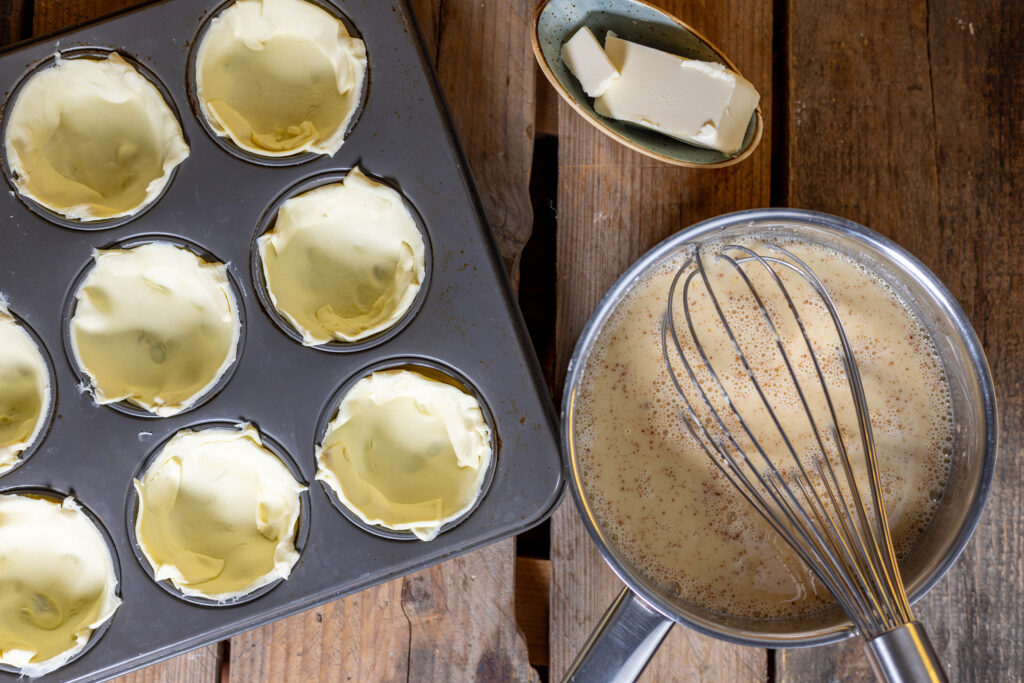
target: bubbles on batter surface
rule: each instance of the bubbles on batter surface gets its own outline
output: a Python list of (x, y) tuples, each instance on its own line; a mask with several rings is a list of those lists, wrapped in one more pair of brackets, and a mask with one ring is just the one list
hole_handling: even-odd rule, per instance
[[(702, 451), (682, 420), (682, 403), (664, 366), (661, 348), (661, 328), (670, 280), (690, 256), (682, 252), (652, 269), (610, 315), (587, 363), (574, 414), (575, 437), (586, 500), (605, 535), (629, 564), (679, 600), (733, 615), (779, 618), (817, 611), (832, 603), (830, 594), (768, 525), (754, 513)], [(890, 286), (865, 267), (832, 250), (803, 242), (786, 242), (823, 280), (845, 325), (864, 380), (876, 441), (882, 490), (898, 554), (908, 553), (928, 526), (948, 476), (953, 426), (949, 392), (937, 351), (923, 327)], [(798, 303), (828, 388), (834, 393), (839, 423), (851, 423), (854, 416), (838, 341), (822, 331), (827, 310), (823, 303), (805, 297)], [(763, 345), (743, 343), (768, 331), (763, 317), (740, 295), (722, 302), (732, 329), (762, 384), (774, 387), (790, 380), (780, 373), (779, 357)], [(754, 397), (741, 365), (723, 356), (725, 382), (739, 404)], [(799, 328), (785, 321), (777, 329), (789, 348), (800, 349)], [(791, 359), (799, 378), (814, 370), (809, 354), (794, 352)], [(785, 410), (799, 405), (795, 391), (782, 387), (772, 399)], [(856, 458), (862, 458), (855, 425), (840, 428)], [(765, 304), (774, 318), (786, 319), (785, 309), (775, 300)], [(729, 340), (724, 335), (704, 332), (710, 345)], [(814, 450), (802, 444), (796, 449), (804, 459)]]

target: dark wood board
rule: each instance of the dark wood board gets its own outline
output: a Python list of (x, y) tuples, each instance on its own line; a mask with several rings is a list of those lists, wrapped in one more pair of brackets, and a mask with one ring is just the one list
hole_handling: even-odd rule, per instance
[[(1021, 277), (1024, 260), (1024, 151), (1018, 139), (1024, 119), (1024, 91), (1013, 84), (1024, 65), (1020, 33), (1024, 20), (1024, 5), (1015, 2), (947, 0), (823, 4), (814, 0), (792, 0), (789, 17), (788, 182), (790, 205), (840, 214), (885, 234), (913, 252), (948, 285), (969, 316), (982, 341), (995, 378), (1000, 411), (1001, 434), (994, 488), (979, 529), (959, 562), (916, 608), (918, 618), (926, 623), (952, 681), (1020, 681), (1024, 675), (1024, 472), (1021, 459), (1024, 418), (1024, 294)], [(778, 681), (871, 680), (856, 640), (828, 648), (780, 653), (777, 674)]]

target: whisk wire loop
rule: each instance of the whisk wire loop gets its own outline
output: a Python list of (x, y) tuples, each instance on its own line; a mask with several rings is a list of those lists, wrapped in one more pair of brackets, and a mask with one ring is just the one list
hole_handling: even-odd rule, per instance
[[(844, 590), (835, 595), (845, 610), (854, 618), (859, 628), (867, 623), (857, 616), (868, 613), (869, 609), (854, 586), (850, 585), (847, 576), (835, 570), (838, 563), (829, 546), (820, 537), (817, 544), (811, 541), (808, 536), (819, 536), (820, 532), (806, 518), (807, 512), (801, 507), (784, 504), (782, 498), (785, 493), (793, 497), (787, 484), (762, 449), (760, 453), (768, 468), (780, 484), (781, 491), (769, 486), (764, 477), (737, 442), (714, 408), (681, 347), (673, 316), (665, 316), (662, 328), (663, 353), (672, 383), (683, 399), (686, 410), (684, 422), (690, 432), (719, 469), (778, 533), (782, 535), (805, 563), (827, 574), (821, 578), (828, 585), (843, 585)], [(702, 403), (724, 438), (715, 438), (704, 425), (678, 379), (669, 355), (669, 339)], [(686, 264), (677, 273), (669, 292), (669, 306), (671, 311), (678, 281), (687, 268)], [(683, 283), (685, 298), (694, 272)], [(760, 444), (751, 432), (747, 430), (756, 448), (760, 448)], [(698, 352), (706, 360), (703, 349), (698, 342)], [(752, 473), (753, 479), (745, 473), (741, 463)], [(732, 401), (722, 386), (725, 401)], [(721, 382), (712, 370), (711, 375), (716, 383)], [(690, 333), (696, 337), (690, 320)], [(771, 500), (765, 500), (765, 491)], [(850, 600), (860, 603), (855, 606)], [(712, 455), (712, 449), (719, 457)]]
[[(808, 420), (822, 458), (816, 461), (821, 478), (843, 530), (843, 550), (849, 563), (844, 562), (846, 568), (856, 570), (859, 587), (867, 586), (869, 572), (872, 580), (890, 582), (892, 577), (877, 554), (871, 552), (860, 526), (853, 523), (848, 506), (838, 504), (837, 495), (841, 495), (841, 488), (824, 445), (819, 427), (812, 413), (805, 393), (774, 322), (755, 287), (739, 264), (757, 262), (773, 282), (785, 300), (787, 310), (791, 311), (812, 364), (826, 404), (831, 422), (829, 428), (836, 446), (840, 451), (848, 486), (852, 489), (862, 527), (873, 531), (860, 499), (859, 487), (850, 467), (842, 434), (835, 426), (839, 422), (834, 403), (816, 351), (790, 293), (771, 264), (787, 268), (804, 278), (822, 299), (834, 320), (840, 341), (844, 341), (845, 333), (830, 295), (810, 268), (789, 251), (774, 245), (767, 245), (799, 264), (800, 269), (783, 258), (765, 257), (742, 245), (734, 245), (730, 247), (748, 256), (737, 261), (724, 253), (719, 257), (734, 268), (751, 292), (776, 344)], [(899, 623), (899, 608), (887, 599), (880, 603), (871, 592), (865, 596), (872, 601), (884, 624)], [(815, 502), (825, 510), (825, 516), (832, 530), (838, 532), (835, 522), (811, 485), (810, 490), (815, 496)], [(799, 457), (790, 449), (805, 482), (810, 483)], [(841, 356), (845, 371), (850, 376), (849, 359), (845, 353)], [(868, 420), (867, 442), (873, 451), (873, 441)], [(901, 592), (891, 589), (882, 593), (883, 599)], [(870, 541), (876, 548), (879, 542), (872, 532)], [(800, 487), (805, 499), (809, 497), (806, 488)], [(770, 404), (762, 393), (762, 399), (771, 412)], [(750, 374), (751, 381), (760, 389), (756, 379)], [(845, 348), (852, 352), (846, 339)], [(840, 539), (832, 536), (831, 540), (836, 543)], [(822, 515), (816, 515), (820, 524)], [(737, 345), (737, 353), (742, 354)]]
[[(836, 306), (824, 285), (810, 267), (793, 253), (778, 245), (768, 245), (789, 259), (799, 268), (793, 269), (808, 282), (824, 303), (837, 332), (842, 349), (841, 359), (855, 405), (859, 431), (870, 483), (871, 499), (876, 516), (877, 533), (866, 518), (862, 522), (871, 533), (873, 545), (882, 551), (886, 581), (891, 589), (887, 594), (897, 598), (899, 618), (913, 619), (899, 572), (895, 552), (889, 537), (887, 515), (882, 499), (873, 435), (864, 387), (852, 347)], [(835, 426), (838, 422), (827, 388), (823, 383), (832, 416), (834, 435), (837, 439), (848, 481), (854, 493), (854, 500), (863, 502), (856, 479), (849, 467), (850, 460), (841, 433)], [(797, 316), (797, 321), (807, 339), (802, 320)], [(794, 266), (783, 260), (777, 261), (790, 269)], [(858, 504), (858, 509), (863, 514), (863, 504)]]
[[(778, 245), (766, 245), (772, 253), (763, 255), (743, 245), (724, 245), (713, 256), (750, 297), (768, 332), (766, 344), (775, 349), (800, 409), (780, 414), (752, 367), (710, 278), (703, 247), (697, 246), (692, 257), (674, 274), (668, 294), (668, 306), (661, 330), (663, 356), (672, 384), (683, 400), (683, 424), (720, 472), (821, 579), (866, 638), (871, 638), (913, 621), (888, 529), (864, 388), (850, 343), (834, 302), (814, 272), (794, 254)], [(868, 476), (870, 499), (862, 496), (820, 359), (799, 310), (780, 272), (791, 272), (808, 285), (824, 306), (837, 338), (845, 378), (849, 387)], [(691, 306), (691, 286), (698, 280), (745, 379), (755, 394), (782, 446), (772, 450), (787, 453), (792, 465), (787, 476), (781, 472), (727, 388), (698, 333)], [(783, 305), (774, 306), (794, 320), (817, 384), (827, 410), (827, 440), (791, 357), (772, 310), (745, 267), (762, 271), (773, 291), (781, 295)], [(793, 413), (807, 421), (815, 455), (809, 471), (791, 436)], [(691, 364), (676, 325), (677, 294), (680, 284), (687, 346), (698, 360)], [(727, 413), (750, 444), (744, 449), (727, 423)], [(834, 468), (826, 442), (832, 445), (845, 479), (843, 483)], [(676, 367), (683, 368), (687, 381), (682, 381)], [(706, 383), (717, 398), (713, 400), (704, 387)], [(757, 465), (746, 449), (756, 451)], [(723, 403), (726, 414), (714, 406)]]

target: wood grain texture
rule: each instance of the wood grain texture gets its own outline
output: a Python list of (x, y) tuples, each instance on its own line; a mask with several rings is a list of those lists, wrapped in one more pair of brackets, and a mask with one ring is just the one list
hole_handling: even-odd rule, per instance
[(26, 17), (30, 15), (32, 8), (32, 0), (8, 0), (0, 4), (0, 47), (6, 46), (10, 44), (29, 37), (26, 30)]
[(266, 681), (300, 682), (313, 681), (536, 681), (536, 673), (529, 664), (524, 640), (516, 626), (514, 612), (514, 541), (505, 541), (447, 562), (231, 639), (228, 675), (231, 682)]
[[(565, 369), (579, 333), (602, 294), (630, 263), (658, 241), (699, 220), (729, 211), (768, 205), (770, 190), (770, 122), (760, 148), (746, 162), (721, 170), (695, 170), (672, 167), (633, 152), (609, 140), (564, 104), (560, 105), (559, 138), (557, 325), (557, 386), (561, 385)], [(584, 530), (574, 505), (569, 500), (557, 511), (552, 524), (551, 681), (561, 677), (607, 606), (622, 587)], [(747, 0), (725, 3), (708, 3), (665, 0), (657, 3), (698, 29), (726, 52), (763, 95), (762, 109), (770, 120), (772, 7), (767, 1)], [(699, 635), (690, 629), (674, 627), (643, 675), (649, 681), (705, 680), (764, 681), (767, 670), (765, 651), (728, 644)]]
[[(952, 681), (1007, 681), (1024, 679), (1024, 613), (1019, 599), (1024, 589), (1024, 470), (1021, 458), (1024, 421), (1024, 331), (1020, 313), (1024, 300), (1020, 277), (1024, 239), (1024, 184), (1021, 177), (1024, 153), (1018, 141), (1024, 112), (1024, 92), (1011, 84), (1024, 66), (1020, 37), (1024, 8), (1018, 3), (964, 0), (822, 4), (813, 0), (792, 0), (790, 20), (790, 200), (793, 205), (836, 213), (863, 223), (891, 237), (923, 260), (951, 289), (976, 327), (994, 374), (1000, 410), (1001, 435), (994, 489), (976, 535), (955, 567), (914, 610), (926, 625)], [(779, 654), (777, 681), (871, 680), (857, 641), (822, 649)]]
[(113, 679), (113, 683), (217, 683), (220, 678), (221, 657), (218, 645), (210, 645), (190, 652), (130, 674)]
[(481, 193), (484, 208), (508, 271), (515, 281), (519, 258), (532, 230), (533, 216), (528, 194), (534, 136), (536, 67), (530, 42), (530, 22), (534, 0), (439, 0), (437, 71), (463, 147)]
[(516, 557), (516, 620), (526, 639), (531, 664), (538, 666), (549, 666), (549, 611), (551, 576), (550, 560), (530, 557)]
[(138, 0), (35, 0), (32, 17), (33, 35), (42, 35), (64, 30), (86, 22), (91, 21), (127, 8), (141, 4)]
[[(514, 609), (515, 545), (511, 539), (348, 598), (327, 607), (271, 625), (232, 640), (229, 671), (232, 680), (295, 680), (452, 681), (456, 680), (525, 681), (537, 679), (529, 663), (525, 641), (516, 626)], [(525, 23), (532, 6), (524, 0), (481, 3), (470, 0), (412, 0), (428, 54), (433, 56), (442, 86), (506, 265), (513, 270), (533, 225), (528, 190), (533, 140), (533, 66)], [(468, 42), (464, 36), (496, 34), (494, 40)], [(510, 32), (492, 30), (494, 26), (513, 27)]]
[(407, 679), (409, 656), (409, 626), (402, 609), (402, 591), (401, 580), (389, 583), (249, 632), (231, 640), (228, 674), (229, 683), (256, 681), (304, 682), (309, 681), (402, 681)]
[(559, 104), (560, 98), (557, 92), (542, 74), (539, 65), (536, 68), (536, 102), (535, 106), (536, 114), (536, 134), (557, 136), (558, 132)]
[(539, 681), (536, 671), (529, 664), (525, 640), (516, 625), (514, 598), (515, 574), (514, 540), (508, 540), (404, 578), (402, 593), (403, 605), (411, 626), (409, 681), (476, 681), (490, 683), (510, 681)]

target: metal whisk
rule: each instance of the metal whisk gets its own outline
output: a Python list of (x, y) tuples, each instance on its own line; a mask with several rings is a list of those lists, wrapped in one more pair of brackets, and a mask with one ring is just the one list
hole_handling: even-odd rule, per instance
[[(923, 628), (914, 620), (898, 567), (884, 507), (869, 412), (859, 369), (834, 301), (812, 269), (783, 246), (767, 244), (754, 248), (738, 245), (716, 246), (711, 255), (701, 246), (673, 277), (662, 329), (662, 353), (672, 381), (683, 400), (682, 412), (686, 427), (721, 473), (780, 535), (829, 590), (865, 638), (865, 648), (878, 679), (884, 681), (946, 681), (946, 677)], [(852, 427), (842, 428), (838, 401), (825, 377), (844, 380), (852, 403)], [(856, 481), (853, 450), (860, 449), (869, 485)], [(753, 321), (760, 333), (746, 336), (744, 349), (736, 329)], [(835, 333), (833, 340), (810, 334), (806, 322)], [(696, 321), (692, 307), (700, 305), (707, 315)], [(709, 261), (719, 269), (709, 272)]]

